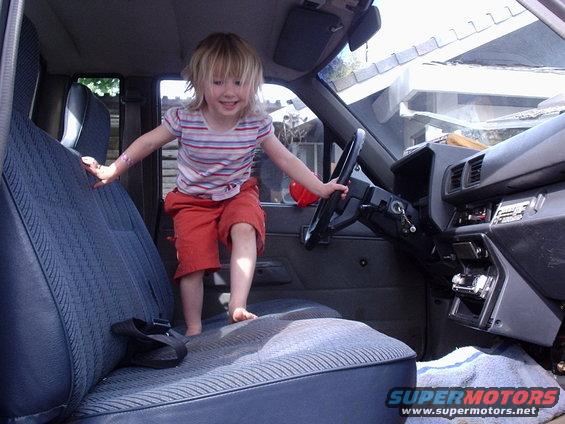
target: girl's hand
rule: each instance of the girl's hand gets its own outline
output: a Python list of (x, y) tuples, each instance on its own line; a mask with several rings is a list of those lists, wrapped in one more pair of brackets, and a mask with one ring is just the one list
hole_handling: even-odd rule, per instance
[(331, 196), (335, 191), (341, 191), (341, 198), (344, 199), (346, 198), (348, 191), (348, 187), (344, 185), (337, 183), (337, 178), (331, 180), (327, 183), (324, 183), (321, 188), (319, 195), (323, 198), (327, 198)]
[(113, 164), (109, 166), (100, 165), (95, 159), (91, 157), (86, 156), (81, 158), (82, 163), (87, 172), (96, 177), (100, 180), (94, 186), (94, 188), (98, 188), (110, 183), (118, 177), (117, 172), (116, 166)]

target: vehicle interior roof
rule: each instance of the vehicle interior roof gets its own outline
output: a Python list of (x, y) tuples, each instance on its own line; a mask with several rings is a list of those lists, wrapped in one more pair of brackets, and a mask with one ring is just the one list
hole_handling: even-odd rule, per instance
[(304, 0), (212, 0), (184, 1), (178, 0), (109, 2), (101, 0), (81, 2), (80, 6), (73, 6), (66, 0), (35, 0), (26, 3), (25, 13), (36, 26), (39, 36), (42, 54), (47, 64), (47, 71), (52, 74), (115, 73), (125, 76), (145, 76), (178, 74), (199, 41), (209, 34), (217, 31), (238, 33), (256, 47), (263, 60), (266, 78), (290, 81), (305, 75), (323, 63), (335, 50), (343, 45), (356, 10), (364, 10), (369, 2), (362, 0), (327, 0), (318, 11), (337, 15), (343, 25), (342, 29), (334, 32), (315, 66), (305, 71), (298, 71), (275, 63), (273, 59), (281, 31), (288, 13), (293, 7), (303, 5)]

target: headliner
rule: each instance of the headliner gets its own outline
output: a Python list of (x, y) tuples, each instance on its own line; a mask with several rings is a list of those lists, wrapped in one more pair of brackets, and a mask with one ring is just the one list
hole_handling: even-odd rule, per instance
[[(134, 0), (91, 0), (78, 3), (61, 0), (29, 0), (26, 5), (25, 13), (35, 25), (39, 35), (42, 55), (46, 61), (48, 73), (71, 75), (81, 73), (114, 73), (131, 76), (178, 75), (198, 42), (211, 32), (236, 32), (256, 47), (262, 58), (267, 78), (293, 80), (311, 71), (299, 72), (277, 64), (272, 59), (285, 18), (292, 7), (303, 3), (302, 0)], [(343, 42), (355, 14), (345, 5), (356, 5), (359, 0), (328, 0), (320, 10), (339, 16), (345, 27), (333, 34), (316, 66), (321, 65)]]

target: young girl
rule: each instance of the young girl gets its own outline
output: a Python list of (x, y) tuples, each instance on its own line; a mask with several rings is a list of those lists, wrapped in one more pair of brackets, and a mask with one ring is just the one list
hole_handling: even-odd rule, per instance
[(347, 187), (331, 181), (324, 184), (297, 158), (288, 151), (274, 135), (271, 117), (260, 112), (257, 94), (263, 81), (261, 60), (255, 50), (236, 34), (214, 33), (199, 44), (183, 74), (195, 94), (187, 108), (174, 108), (167, 110), (162, 125), (136, 139), (111, 166), (102, 166), (89, 156), (82, 159), (86, 169), (101, 180), (95, 184), (95, 188), (111, 183), (130, 167), (170, 141), (179, 139), (177, 188), (165, 198), (165, 211), (174, 218), (175, 242), (179, 264), (174, 279), (179, 282), (187, 336), (201, 333), (201, 316), (203, 300), (203, 273), (219, 269), (218, 241), (231, 248), (231, 293), (228, 308), (229, 319), (232, 323), (257, 317), (245, 309), (257, 257), (264, 249), (265, 233), (265, 215), (260, 205), (256, 180), (250, 176), (254, 152), (259, 145), (282, 171), (320, 197), (327, 198), (336, 190), (347, 193)]

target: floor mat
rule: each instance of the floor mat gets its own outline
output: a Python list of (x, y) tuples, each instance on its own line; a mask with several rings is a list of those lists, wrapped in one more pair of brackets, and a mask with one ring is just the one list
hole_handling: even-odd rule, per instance
[[(469, 388), (473, 387), (510, 388), (524, 387), (531, 388), (542, 388), (547, 387), (560, 388), (553, 376), (541, 367), (523, 350), (519, 346), (508, 343), (504, 343), (492, 349), (484, 349), (472, 347), (460, 348), (437, 360), (417, 363), (417, 387)], [(448, 423), (457, 424), (488, 423), (543, 423), (565, 413), (565, 392), (559, 388), (559, 399), (556, 405), (550, 408), (540, 408), (537, 417), (456, 417), (452, 419), (436, 417), (408, 417), (406, 424)]]

